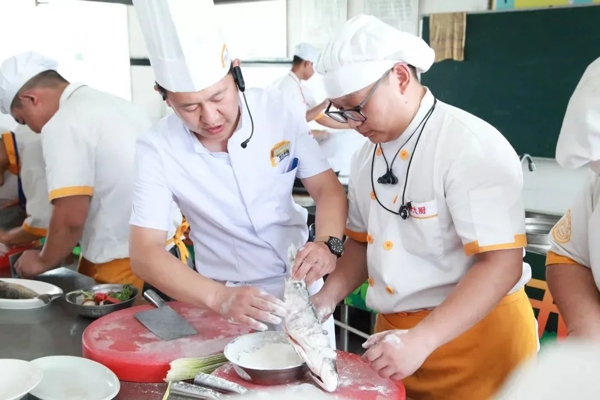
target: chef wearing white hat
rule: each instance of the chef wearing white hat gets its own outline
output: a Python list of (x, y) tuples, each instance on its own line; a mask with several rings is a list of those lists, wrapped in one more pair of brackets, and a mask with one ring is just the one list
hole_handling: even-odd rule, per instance
[[(282, 98), (271, 91), (255, 89), (245, 91), (240, 68), (230, 58), (215, 17), (213, 0), (135, 0), (134, 4), (154, 72), (158, 90), (175, 113), (163, 119), (138, 142), (131, 236), (132, 265), (136, 273), (171, 297), (221, 313), (226, 319), (261, 330), (268, 328), (264, 323), (278, 324), (285, 313), (281, 301), (284, 279), (291, 273), (298, 278), (305, 277), (312, 294), (322, 286), (322, 276), (332, 270), (338, 257), (343, 251), (341, 238), (347, 213), (346, 195), (303, 118), (299, 118), (284, 105)], [(176, 200), (190, 224), (197, 272), (185, 268), (164, 250), (168, 205), (172, 198)], [(292, 193), (295, 177), (301, 179), (317, 205), (315, 242), (308, 243), (307, 211), (293, 202)], [(305, 245), (291, 266), (287, 258), (290, 244)], [(330, 318), (325, 325), (334, 344), (334, 323)]]
[(417, 80), (417, 72), (425, 73), (434, 62), (434, 52), (421, 38), (400, 31), (371, 16), (361, 15), (346, 22), (320, 55), (315, 68), (322, 75), (331, 107), (325, 112), (346, 123), (370, 140), (353, 156), (349, 187), (349, 215), (346, 227), (346, 251), (321, 291), (313, 299), (320, 308), (339, 302), (368, 279), (367, 305), (378, 313), (376, 332), (363, 346), (368, 349), (363, 357), (382, 376), (404, 381), (408, 397), (418, 399), (487, 399), (516, 365), (537, 352), (537, 341), (534, 314), (523, 287), (531, 275), (530, 267), (522, 261), (526, 244), (522, 190), (522, 173), (517, 154), (501, 133), (477, 117), (437, 100), (431, 91)]
[(547, 255), (546, 275), (549, 288), (568, 329), (569, 336), (579, 336), (600, 341), (600, 249), (598, 245), (600, 234), (600, 139), (600, 57), (587, 67), (569, 101), (557, 145), (556, 158), (559, 164), (565, 168), (570, 169), (588, 166), (587, 177), (584, 186), (569, 209), (551, 231), (551, 247)]
[(51, 205), (48, 201), (48, 195), (45, 166), (42, 147), (41, 137), (25, 125), (19, 125), (15, 130), (2, 133), (0, 144), (0, 174), (8, 170), (18, 178), (18, 197), (21, 208), (25, 210), (27, 215), (22, 225), (5, 232), (0, 232), (0, 243), (7, 245), (28, 245), (46, 236), (51, 210)]
[(131, 213), (131, 203), (133, 175), (133, 161), (137, 137), (152, 124), (142, 108), (116, 96), (93, 89), (81, 83), (70, 83), (57, 72), (58, 64), (55, 60), (34, 52), (16, 54), (2, 63), (0, 71), (0, 112), (11, 115), (18, 123), (28, 125), (35, 133), (41, 133), (43, 156), (46, 167), (47, 199), (53, 204), (45, 243), (42, 251), (25, 251), (14, 268), (21, 277), (33, 277), (59, 265), (79, 242), (83, 250), (78, 271), (103, 283), (130, 283), (141, 289), (144, 282), (132, 273), (129, 258), (129, 229), (128, 220)]
[(317, 60), (319, 55), (319, 50), (314, 46), (308, 43), (300, 43), (295, 48), (291, 70), (286, 74), (270, 85), (270, 89), (280, 90), (283, 94), (291, 100), (290, 104), (297, 106), (299, 114), (306, 114), (306, 118), (307, 122), (315, 121), (321, 125), (334, 129), (348, 129), (348, 125), (334, 120), (326, 116), (323, 112), (328, 103), (327, 99), (318, 104), (311, 91), (303, 82), (309, 80), (314, 74), (314, 64)]

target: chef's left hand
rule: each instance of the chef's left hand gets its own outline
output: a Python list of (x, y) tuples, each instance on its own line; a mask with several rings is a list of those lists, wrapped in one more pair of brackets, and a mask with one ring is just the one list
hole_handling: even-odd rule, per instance
[(415, 334), (414, 330), (388, 330), (373, 335), (363, 344), (363, 348), (368, 349), (362, 357), (364, 361), (370, 363), (372, 369), (378, 373), (382, 378), (389, 378), (393, 380), (401, 380), (413, 374), (423, 363), (428, 356), (435, 350), (429, 346), (426, 338), (422, 335)]
[(325, 243), (319, 242), (308, 242), (300, 249), (296, 257), (294, 265), (292, 269), (292, 278), (299, 280), (305, 278), (307, 286), (309, 286), (325, 275), (331, 273), (335, 269), (337, 258), (329, 249)]
[(51, 268), (42, 261), (40, 257), (40, 250), (28, 250), (23, 252), (23, 253), (17, 261), (15, 265), (15, 270), (17, 274), (21, 277), (26, 279), (34, 277), (51, 269)]

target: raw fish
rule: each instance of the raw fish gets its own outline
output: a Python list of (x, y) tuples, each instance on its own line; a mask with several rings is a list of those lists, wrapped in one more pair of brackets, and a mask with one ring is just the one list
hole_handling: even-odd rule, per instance
[(39, 294), (32, 290), (22, 285), (18, 284), (10, 283), (0, 280), (0, 299), (24, 300), (36, 298)]
[[(338, 376), (336, 363), (337, 357), (335, 350), (331, 348), (331, 344), (326, 332), (323, 328), (317, 312), (310, 300), (309, 292), (304, 279), (300, 280), (289, 278), (285, 280), (284, 295), (284, 301), (287, 313), (284, 329), (299, 356), (305, 361), (309, 369), (309, 375), (320, 387), (329, 392), (333, 392), (337, 389), (338, 381)], [(292, 245), (288, 251), (288, 256), (292, 265), (299, 249)]]

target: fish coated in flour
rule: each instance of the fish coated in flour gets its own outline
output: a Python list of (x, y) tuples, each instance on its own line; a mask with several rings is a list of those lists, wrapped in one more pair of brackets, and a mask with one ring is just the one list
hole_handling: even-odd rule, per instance
[[(336, 363), (337, 357), (335, 350), (331, 348), (331, 342), (323, 328), (317, 312), (310, 300), (309, 292), (304, 279), (300, 280), (289, 278), (285, 280), (284, 293), (284, 301), (287, 313), (284, 329), (297, 353), (306, 363), (309, 370), (309, 375), (320, 387), (329, 392), (336, 391), (338, 383), (338, 376)], [(299, 250), (293, 245), (288, 250), (288, 256), (292, 265)]]
[(18, 284), (11, 283), (0, 280), (0, 299), (24, 300), (36, 298), (39, 294), (32, 290), (22, 285)]

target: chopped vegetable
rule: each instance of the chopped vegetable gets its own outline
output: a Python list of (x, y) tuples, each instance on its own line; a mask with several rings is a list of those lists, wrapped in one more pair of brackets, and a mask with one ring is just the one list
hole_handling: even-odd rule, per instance
[(83, 297), (80, 304), (88, 306), (93, 306), (117, 304), (121, 302), (126, 301), (133, 297), (134, 292), (131, 285), (124, 285), (122, 291), (117, 291), (105, 293), (99, 293), (87, 292), (83, 290), (79, 292), (83, 295)]
[(209, 374), (227, 362), (227, 360), (222, 352), (214, 355), (197, 358), (182, 358), (175, 360), (170, 363), (170, 368), (164, 381), (167, 382), (179, 381), (193, 379), (197, 374), (201, 372)]

